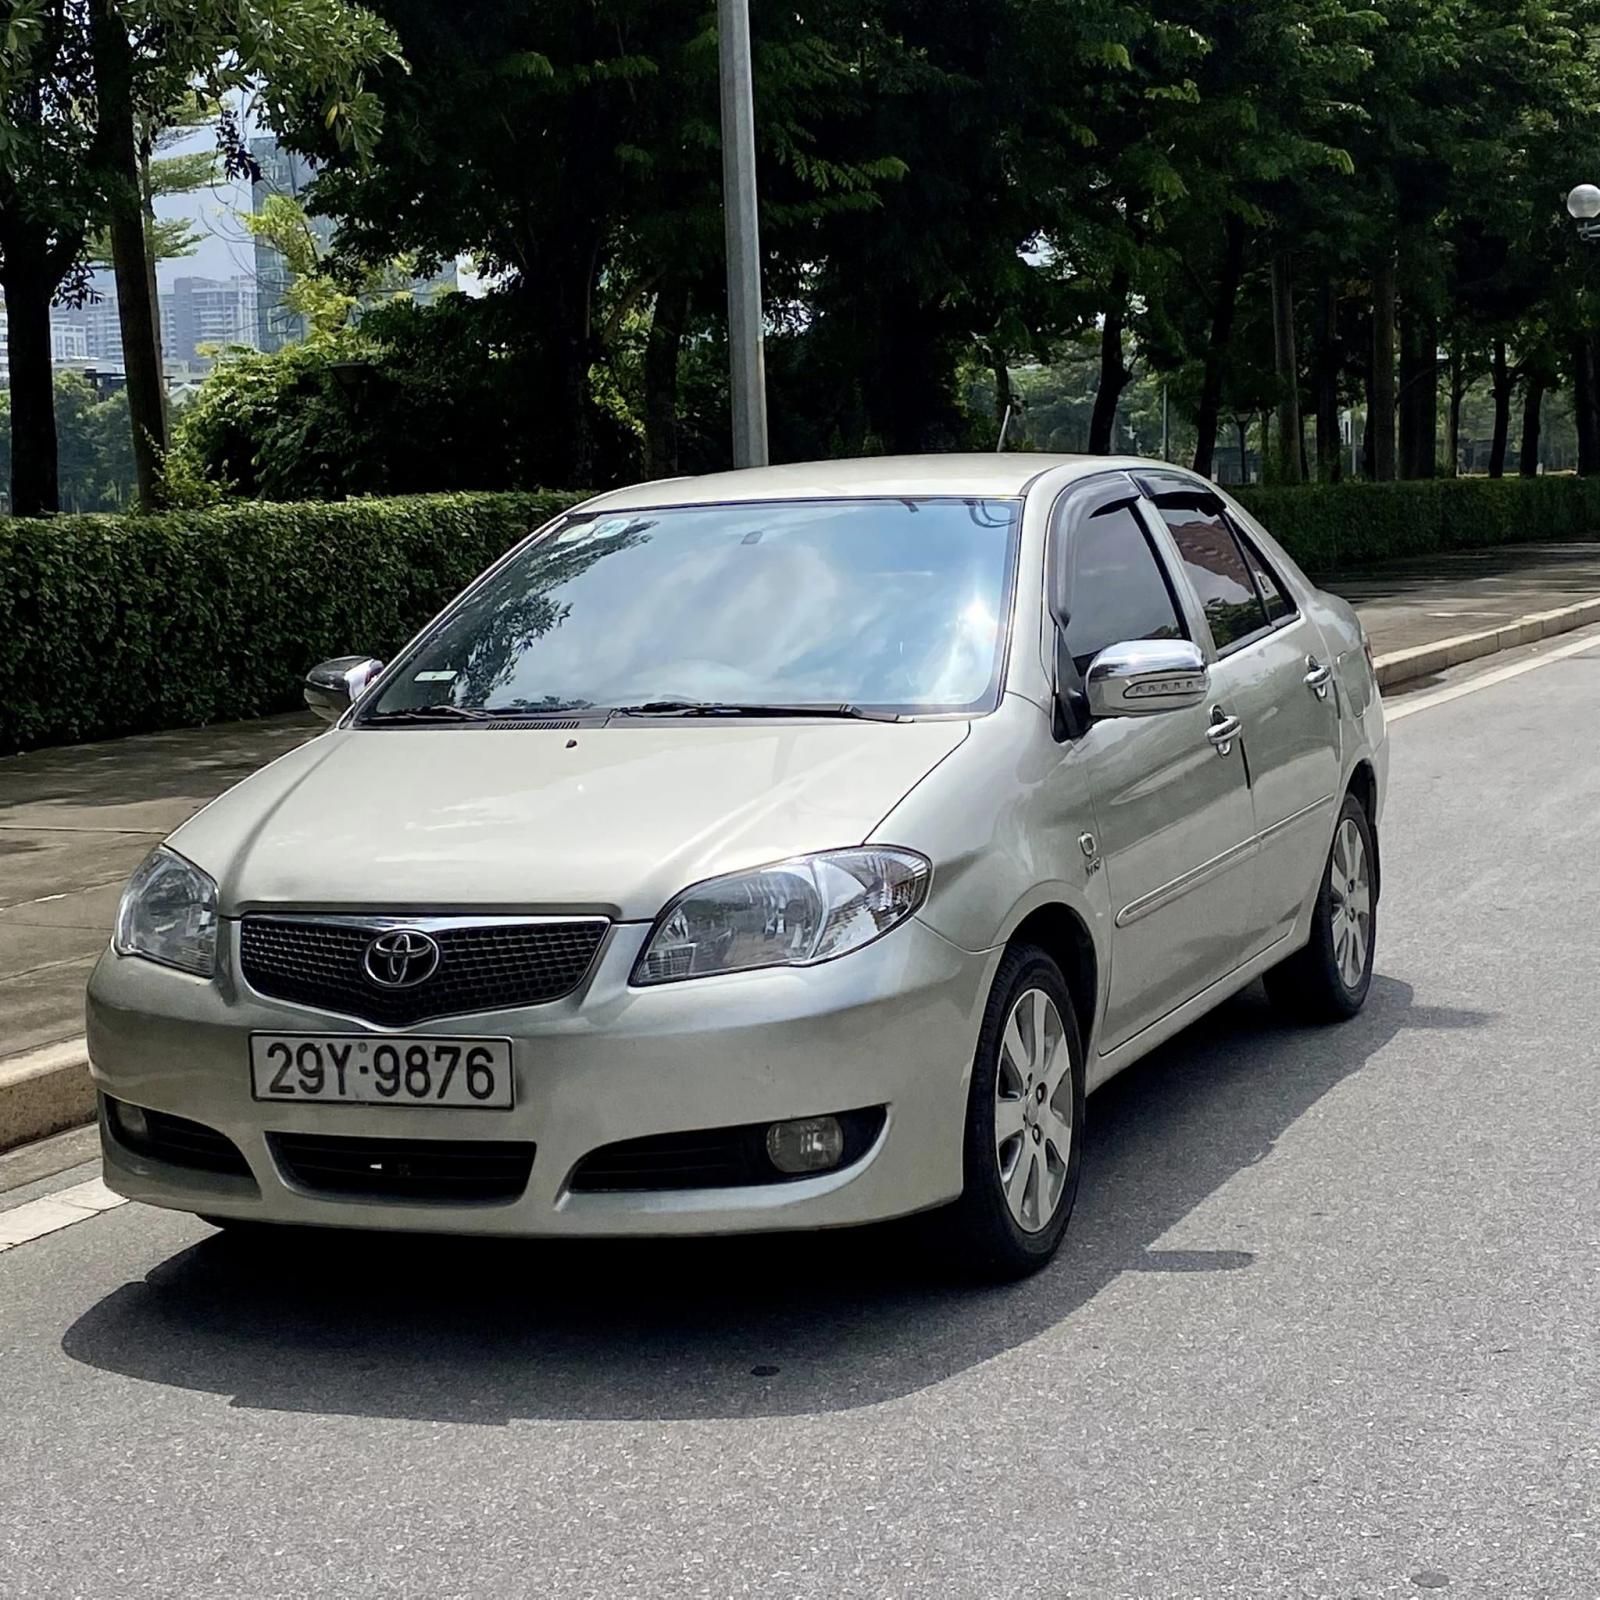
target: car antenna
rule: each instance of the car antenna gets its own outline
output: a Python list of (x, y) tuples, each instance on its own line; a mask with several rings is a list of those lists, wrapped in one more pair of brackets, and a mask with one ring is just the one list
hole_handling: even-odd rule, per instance
[(1013, 403), (1008, 403), (1002, 421), (996, 448), (996, 454), (1004, 452), (1010, 422), (1014, 411)]

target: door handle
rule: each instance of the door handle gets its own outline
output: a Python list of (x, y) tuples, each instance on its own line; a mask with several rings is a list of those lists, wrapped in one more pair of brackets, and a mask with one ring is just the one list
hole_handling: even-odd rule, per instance
[(1320, 663), (1313, 654), (1306, 658), (1307, 671), (1303, 680), (1307, 687), (1311, 689), (1319, 700), (1326, 700), (1332, 676), (1332, 668), (1325, 664)]
[(1219, 708), (1214, 708), (1212, 714), (1213, 720), (1207, 731), (1207, 739), (1217, 750), (1218, 754), (1225, 757), (1231, 753), (1233, 742), (1240, 734), (1243, 724), (1238, 717), (1225, 713)]

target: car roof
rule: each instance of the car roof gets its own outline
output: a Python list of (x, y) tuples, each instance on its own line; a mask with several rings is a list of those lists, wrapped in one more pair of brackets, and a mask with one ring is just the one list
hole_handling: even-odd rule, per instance
[(796, 499), (822, 499), (878, 496), (896, 498), (940, 496), (1001, 498), (1021, 496), (1040, 477), (1061, 468), (1075, 468), (1082, 477), (1106, 470), (1170, 469), (1169, 464), (1128, 456), (1095, 456), (1017, 452), (878, 457), (786, 465), (648, 482), (603, 494), (588, 503), (588, 509), (626, 510), (681, 505)]

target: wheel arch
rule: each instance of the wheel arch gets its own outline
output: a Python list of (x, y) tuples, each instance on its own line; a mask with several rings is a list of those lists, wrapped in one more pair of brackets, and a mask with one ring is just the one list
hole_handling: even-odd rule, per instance
[(1366, 813), (1373, 844), (1373, 896), (1375, 901), (1381, 897), (1382, 874), (1380, 845), (1377, 823), (1377, 778), (1375, 769), (1369, 759), (1363, 758), (1356, 765), (1346, 787), (1346, 794), (1355, 798)]
[(1083, 1048), (1089, 1050), (1099, 1006), (1100, 961), (1091, 932), (1082, 917), (1068, 903), (1052, 900), (1030, 910), (1010, 933), (1007, 944), (1012, 947), (1023, 944), (1035, 945), (1056, 961), (1066, 982)]

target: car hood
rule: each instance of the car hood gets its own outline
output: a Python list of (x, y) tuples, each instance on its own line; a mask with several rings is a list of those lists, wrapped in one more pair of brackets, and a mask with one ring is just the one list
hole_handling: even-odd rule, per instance
[(218, 881), (223, 916), (276, 905), (329, 910), (598, 912), (623, 920), (652, 919), (672, 896), (699, 879), (813, 850), (860, 843), (914, 785), (967, 737), (968, 722), (726, 724), (680, 722), (584, 731), (453, 729), (333, 729), (257, 773), (185, 823), (169, 842)]

